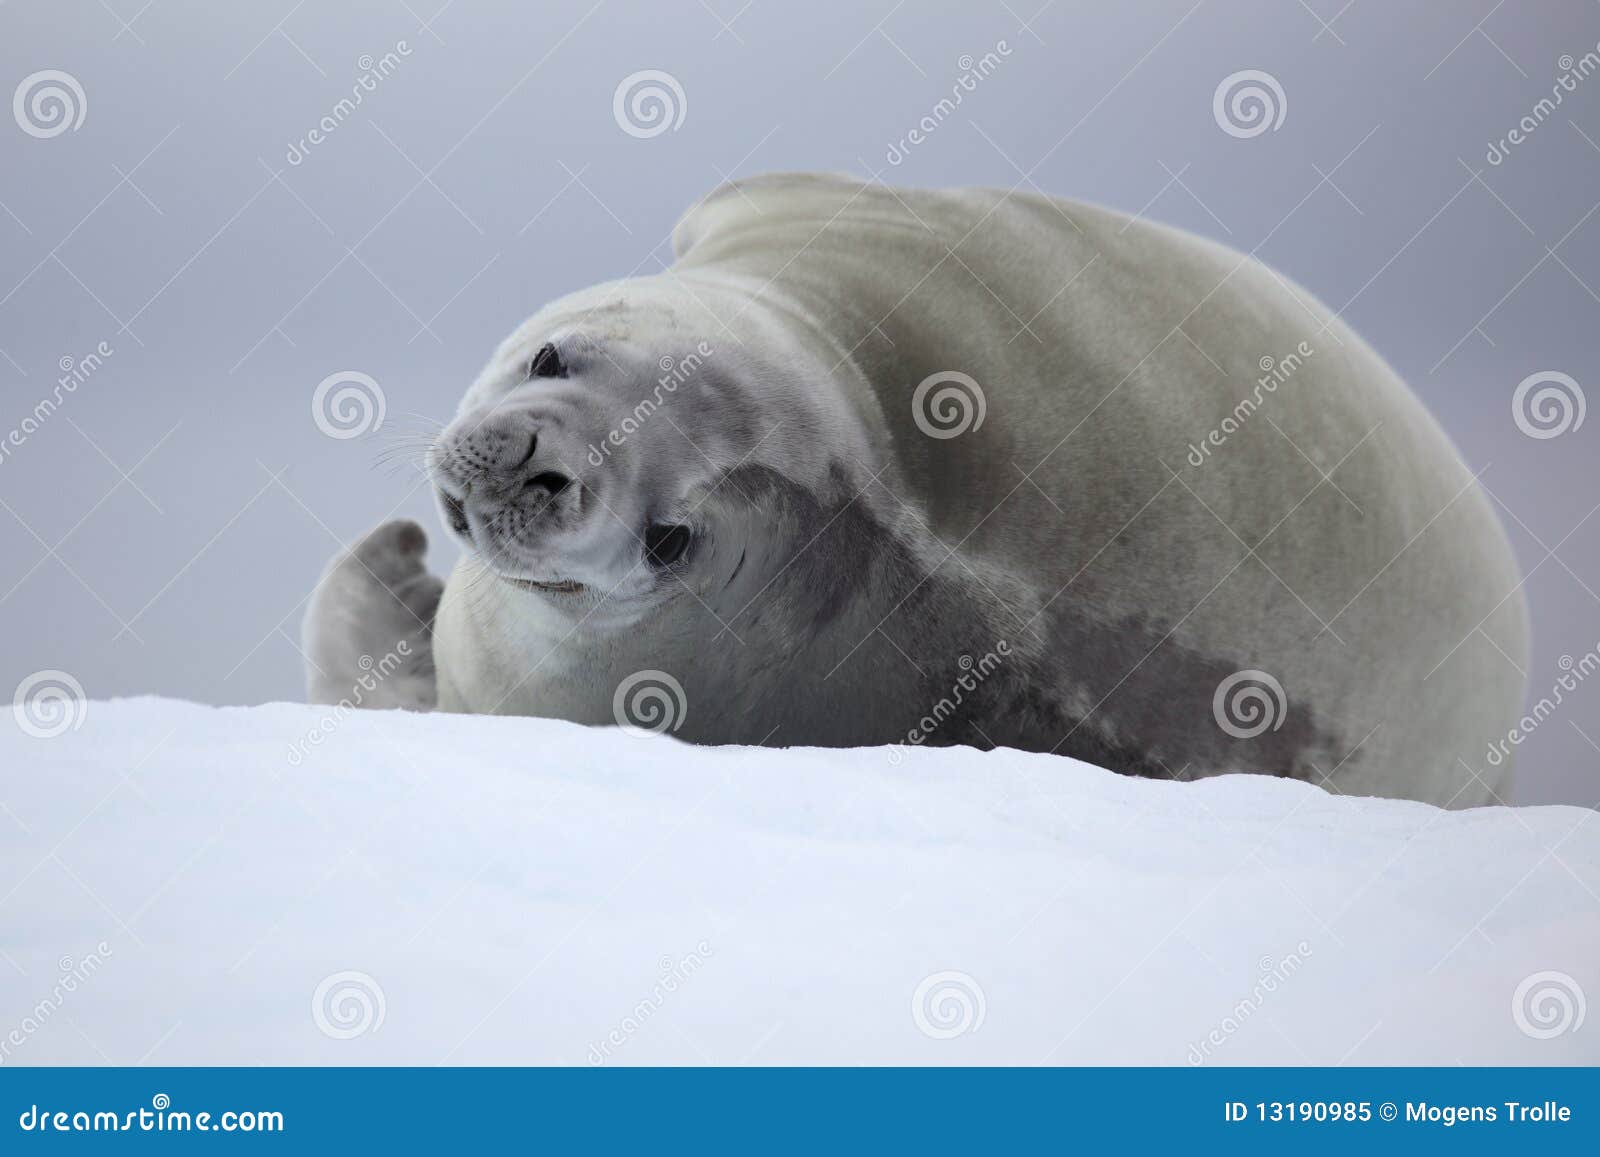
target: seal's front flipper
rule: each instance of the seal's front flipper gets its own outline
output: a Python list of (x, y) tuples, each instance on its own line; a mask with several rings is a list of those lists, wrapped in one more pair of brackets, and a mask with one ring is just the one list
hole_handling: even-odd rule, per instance
[(417, 523), (405, 519), (383, 523), (331, 561), (311, 597), (301, 630), (307, 666), (308, 701), (315, 703), (347, 703), (352, 707), (432, 710), (437, 700), (431, 629), (444, 583), (424, 568), (427, 536)]

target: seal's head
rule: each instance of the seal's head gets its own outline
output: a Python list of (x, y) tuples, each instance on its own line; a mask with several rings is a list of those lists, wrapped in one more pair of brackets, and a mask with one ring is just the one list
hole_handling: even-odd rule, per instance
[[(655, 292), (641, 279), (587, 293), (543, 310), (500, 347), (428, 454), (443, 521), (490, 573), (525, 596), (589, 620), (604, 602), (607, 619), (633, 620), (677, 596), (725, 586), (750, 554), (753, 518), (735, 474), (757, 470), (813, 492), (838, 476), (839, 461), (869, 454), (857, 430), (813, 360), (770, 339), (748, 343), (708, 326), (687, 323), (680, 294)], [(795, 375), (821, 379), (809, 389), (796, 389)]]

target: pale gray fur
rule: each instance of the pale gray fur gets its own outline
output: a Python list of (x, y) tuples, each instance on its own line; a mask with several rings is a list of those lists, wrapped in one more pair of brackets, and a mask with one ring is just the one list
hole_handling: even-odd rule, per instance
[[(686, 691), (678, 736), (697, 742), (837, 745), (898, 742), (998, 744), (1073, 754), (1128, 773), (1190, 777), (1243, 769), (1300, 777), (1341, 790), (1466, 806), (1505, 792), (1509, 769), (1467, 766), (1519, 712), (1527, 630), (1515, 563), (1492, 509), (1440, 429), (1385, 363), (1321, 303), (1258, 263), (1210, 242), (1090, 205), (986, 190), (909, 191), (832, 176), (775, 175), (724, 186), (689, 211), (675, 233), (676, 264), (663, 274), (599, 286), (548, 305), (506, 341), (472, 387), (431, 457), (434, 470), (468, 500), (474, 544), (445, 588), (435, 633), (439, 708), (612, 723), (618, 683), (644, 668), (670, 672)], [(912, 393), (927, 376), (950, 370), (971, 375), (987, 403), (983, 424), (946, 440), (928, 437), (914, 421)], [(1217, 686), (1242, 668), (1268, 671), (1286, 692), (1274, 727), (1237, 739), (1212, 714)], [(711, 354), (596, 465), (590, 452), (658, 390), (661, 357), (683, 360), (702, 342)], [(642, 562), (645, 527), (675, 520), (696, 528), (688, 558), (665, 571)], [(1314, 351), (1252, 412), (1235, 410), (1255, 390), (1262, 357), (1284, 358), (1305, 341)], [(567, 377), (528, 380), (529, 358), (548, 341), (562, 351)], [(1189, 449), (1240, 412), (1244, 421), (1196, 467)], [(495, 575), (580, 582), (577, 594), (516, 587)], [(555, 471), (579, 485), (535, 484)]]
[(423, 568), (427, 535), (415, 522), (393, 521), (376, 528), (331, 563), (311, 596), (303, 627), (302, 650), (306, 658), (308, 701), (321, 704), (351, 703), (364, 708), (433, 709), (437, 699), (431, 630), (444, 583)]

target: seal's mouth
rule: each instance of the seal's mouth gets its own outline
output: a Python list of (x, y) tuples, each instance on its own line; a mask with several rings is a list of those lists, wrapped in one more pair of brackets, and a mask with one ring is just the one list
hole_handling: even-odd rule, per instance
[(585, 590), (585, 585), (569, 579), (553, 581), (539, 581), (502, 575), (497, 576), (509, 585), (525, 590), (563, 594), (575, 594)]

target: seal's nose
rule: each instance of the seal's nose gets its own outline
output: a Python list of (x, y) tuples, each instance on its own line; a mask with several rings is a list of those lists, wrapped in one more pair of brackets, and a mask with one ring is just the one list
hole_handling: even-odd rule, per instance
[(556, 439), (537, 415), (519, 410), (493, 414), (474, 422), (460, 423), (445, 433), (434, 459), (445, 480), (454, 483), (460, 498), (486, 491), (505, 498), (527, 489), (541, 489), (552, 494), (561, 492), (571, 481), (561, 466), (554, 443)]
[(472, 540), (472, 523), (486, 524), (499, 515), (513, 512), (523, 518), (555, 517), (563, 513), (563, 497), (575, 492), (574, 481), (563, 464), (558, 445), (560, 438), (556, 424), (529, 410), (518, 408), (498, 411), (455, 423), (441, 438), (433, 455), (434, 472), (446, 521), (460, 536)]

